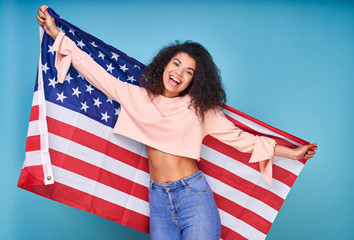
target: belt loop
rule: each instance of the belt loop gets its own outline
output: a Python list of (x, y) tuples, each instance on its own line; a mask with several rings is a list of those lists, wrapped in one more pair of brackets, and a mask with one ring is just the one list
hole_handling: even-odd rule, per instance
[(182, 179), (180, 180), (185, 187), (186, 185), (186, 184), (184, 180)]
[(151, 180), (150, 181), (150, 191), (152, 189), (153, 185), (154, 182)]

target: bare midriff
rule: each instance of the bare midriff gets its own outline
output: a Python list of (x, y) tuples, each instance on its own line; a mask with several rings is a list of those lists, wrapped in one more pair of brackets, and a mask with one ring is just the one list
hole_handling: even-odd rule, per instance
[(190, 158), (179, 156), (169, 154), (148, 146), (146, 146), (149, 162), (149, 167), (150, 177), (153, 181), (161, 183), (167, 183), (177, 181), (193, 174), (199, 170), (196, 164), (196, 160)]

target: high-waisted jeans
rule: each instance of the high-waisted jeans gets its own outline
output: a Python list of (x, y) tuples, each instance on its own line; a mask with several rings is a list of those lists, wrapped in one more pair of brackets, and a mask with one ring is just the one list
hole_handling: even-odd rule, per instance
[(161, 184), (150, 180), (149, 196), (150, 208), (150, 238), (153, 240), (195, 240), (199, 239), (206, 240), (213, 240), (220, 239), (220, 234), (221, 228), (220, 217), (218, 211), (212, 192), (201, 171), (199, 171), (190, 176), (172, 183)]

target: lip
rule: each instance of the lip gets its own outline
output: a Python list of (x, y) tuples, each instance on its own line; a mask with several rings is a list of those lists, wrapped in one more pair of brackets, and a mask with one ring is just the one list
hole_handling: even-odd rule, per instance
[(179, 85), (181, 82), (181, 80), (176, 77), (172, 75), (169, 77), (171, 78), (177, 82)]
[(181, 85), (179, 84), (175, 81), (170, 78), (168, 80), (169, 85), (173, 87), (178, 87)]

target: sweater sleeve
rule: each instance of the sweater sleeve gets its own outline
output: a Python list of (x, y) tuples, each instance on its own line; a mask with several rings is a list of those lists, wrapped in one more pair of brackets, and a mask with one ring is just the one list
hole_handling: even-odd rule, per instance
[(260, 169), (261, 173), (267, 182), (271, 184), (272, 178), (272, 169), (274, 154), (274, 150), (276, 143), (274, 139), (268, 138), (263, 136), (259, 136), (248, 133), (237, 127), (230, 121), (226, 117), (218, 107), (207, 112), (204, 125), (205, 129), (205, 135), (210, 135), (214, 137), (222, 142), (231, 146), (242, 152), (252, 153), (251, 157), (249, 161), (251, 163), (259, 162)]
[(56, 52), (55, 61), (55, 66), (57, 70), (57, 76), (58, 82), (63, 83), (71, 64), (85, 79), (108, 96), (118, 102), (123, 104), (131, 99), (133, 95), (132, 91), (136, 91), (139, 87), (119, 80), (110, 74), (102, 67), (97, 63), (86, 53), (77, 47), (75, 43), (62, 32), (60, 32), (55, 41), (52, 48)]

